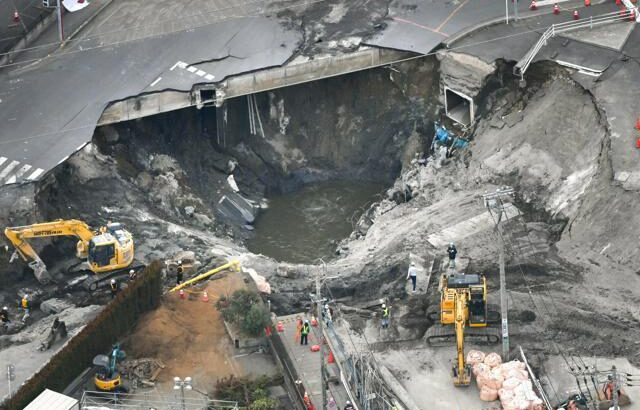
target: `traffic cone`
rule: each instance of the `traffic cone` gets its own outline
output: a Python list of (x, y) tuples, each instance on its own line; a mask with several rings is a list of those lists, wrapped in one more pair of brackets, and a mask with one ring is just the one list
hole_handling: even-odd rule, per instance
[(638, 137), (636, 141), (636, 148), (640, 149), (640, 137)]
[(618, 4), (618, 6), (622, 4), (622, 1), (621, 0), (616, 0), (615, 2), (617, 6)]
[(560, 14), (560, 9), (558, 5), (559, 4), (555, 4), (553, 7), (553, 14), (557, 15)]
[(282, 321), (279, 321), (277, 324), (277, 331), (280, 332), (284, 332), (284, 325)]
[(333, 354), (331, 350), (329, 351), (328, 362), (330, 364), (335, 363), (335, 359)]
[(584, 0), (584, 4), (586, 8), (587, 7), (591, 6), (591, 0)]
[(535, 0), (532, 0), (529, 7), (530, 10), (536, 10), (538, 9), (537, 4)]
[(640, 130), (640, 117), (638, 117), (636, 121), (635, 128), (636, 130)]
[(205, 290), (202, 297), (202, 301), (204, 302), (208, 302), (209, 300), (208, 294), (206, 290)]
[(314, 317), (312, 317), (311, 322), (310, 321), (311, 325), (311, 326), (315, 327), (318, 326), (318, 323), (316, 318)]
[(580, 19), (580, 18), (578, 10), (574, 10), (573, 15), (573, 19), (576, 20)]
[(186, 297), (184, 290), (181, 289), (179, 292), (179, 296), (181, 300), (182, 299), (184, 300)]
[(272, 335), (271, 325), (270, 327), (269, 325), (265, 327), (265, 334), (268, 338), (269, 337)]
[(17, 23), (20, 21), (20, 17), (18, 12), (16, 9), (13, 14), (13, 20), (16, 24)]

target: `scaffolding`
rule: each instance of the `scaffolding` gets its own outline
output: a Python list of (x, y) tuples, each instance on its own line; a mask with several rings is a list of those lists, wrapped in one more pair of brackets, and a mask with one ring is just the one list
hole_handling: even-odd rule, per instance
[(182, 396), (180, 394), (172, 395), (164, 395), (153, 390), (148, 392), (131, 394), (122, 393), (87, 391), (84, 392), (80, 403), (80, 410), (147, 410), (151, 409), (158, 410), (239, 410), (238, 403), (230, 401), (211, 400), (205, 395), (200, 393)]

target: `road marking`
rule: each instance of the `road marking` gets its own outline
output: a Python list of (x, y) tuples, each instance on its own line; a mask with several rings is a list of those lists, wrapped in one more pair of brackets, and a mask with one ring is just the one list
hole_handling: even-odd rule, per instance
[(150, 84), (150, 87), (152, 87), (156, 85), (157, 83), (161, 81), (162, 77), (161, 76), (159, 77), (154, 81)]
[(428, 27), (412, 21), (397, 17), (392, 17), (393, 20), (405, 23), (414, 25), (415, 26), (435, 33), (444, 36), (444, 37), (448, 37), (448, 35), (444, 33), (440, 32), (435, 29)]
[(26, 178), (29, 180), (34, 180), (40, 176), (44, 171), (43, 169), (39, 168), (38, 168), (28, 177)]
[(209, 81), (211, 81), (216, 77), (210, 74), (206, 74), (205, 79)]
[(0, 157), (0, 167), (7, 159), (6, 157)]
[(188, 66), (190, 67), (187, 67), (187, 71), (188, 71), (192, 73), (196, 72), (197, 70), (197, 68), (192, 66)]
[(170, 71), (173, 71), (176, 67), (179, 68), (183, 69), (187, 67), (188, 64), (184, 62), (180, 61), (177, 61), (170, 69)]
[(0, 171), (0, 180), (2, 180), (21, 162), (17, 161), (12, 161), (8, 166), (7, 165), (1, 173)]
[(58, 162), (58, 165), (66, 161), (69, 157), (69, 155), (67, 155)]
[(12, 179), (15, 178), (16, 180), (19, 178), (20, 178), (28, 171), (32, 168), (32, 166), (28, 164), (26, 164), (20, 168), (13, 176)]
[(195, 74), (201, 77), (205, 75), (206, 73), (204, 71), (200, 70), (198, 70)]
[(78, 151), (85, 147), (88, 143), (89, 142), (86, 142), (82, 144), (77, 147), (75, 151)]
[(467, 4), (469, 0), (464, 0), (457, 8), (452, 11), (449, 15), (434, 31), (438, 32), (454, 17), (459, 11), (461, 9)]

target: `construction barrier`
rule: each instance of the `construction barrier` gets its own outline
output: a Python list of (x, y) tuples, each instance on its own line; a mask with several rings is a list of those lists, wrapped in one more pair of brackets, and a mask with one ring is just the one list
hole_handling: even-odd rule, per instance
[(162, 293), (161, 263), (157, 261), (149, 265), (138, 277), (139, 278), (117, 294), (115, 298), (90, 322), (59, 351), (50, 360), (39, 372), (25, 382), (22, 386), (5, 405), (4, 410), (20, 410), (25, 407), (46, 388), (56, 391), (62, 391), (80, 374), (88, 367), (92, 365), (93, 358), (97, 355), (108, 352), (112, 344), (116, 342), (124, 335), (130, 332), (142, 314), (156, 308), (159, 304)]

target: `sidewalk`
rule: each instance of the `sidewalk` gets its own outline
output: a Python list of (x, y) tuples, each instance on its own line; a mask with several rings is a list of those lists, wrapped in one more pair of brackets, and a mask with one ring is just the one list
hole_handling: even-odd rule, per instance
[[(33, 43), (24, 51), (19, 52), (13, 59), (13, 64), (20, 63), (30, 64), (51, 54), (60, 48), (58, 29), (57, 21), (52, 24), (39, 36), (37, 40)], [(77, 12), (71, 13), (63, 9), (63, 27), (64, 37), (67, 42), (70, 40), (70, 36), (77, 34), (77, 31), (82, 28), (84, 24), (94, 18), (102, 9), (110, 4), (112, 0), (91, 0), (89, 6)]]

